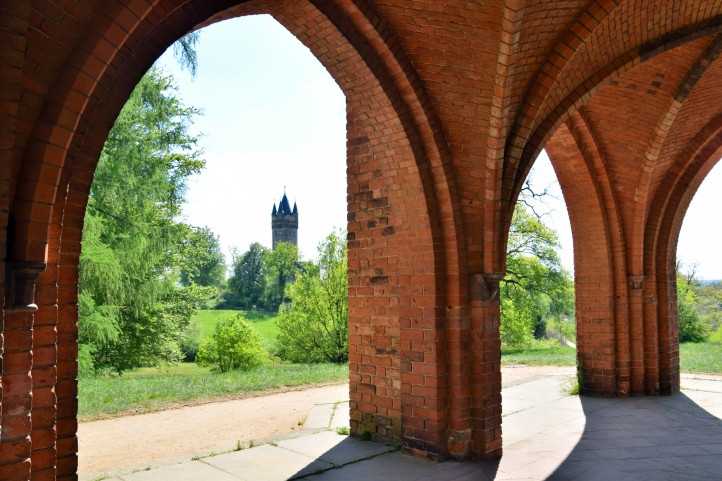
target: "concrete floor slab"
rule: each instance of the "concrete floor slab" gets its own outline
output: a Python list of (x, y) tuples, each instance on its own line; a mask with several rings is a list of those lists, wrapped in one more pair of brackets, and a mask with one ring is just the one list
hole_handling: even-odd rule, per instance
[(231, 475), (209, 465), (199, 461), (192, 461), (158, 468), (120, 476), (121, 481), (197, 481), (202, 480), (225, 481), (237, 481), (237, 479)]
[[(245, 450), (205, 458), (203, 462), (226, 473), (233, 475), (236, 480), (251, 481), (281, 481), (304, 476), (335, 467), (330, 463), (271, 445), (265, 445)], [(212, 478), (196, 478), (211, 481), (217, 481)]]
[(355, 439), (348, 436), (343, 436), (331, 431), (325, 431), (314, 435), (299, 437), (278, 442), (276, 446), (336, 465), (341, 466), (397, 450), (397, 447)]

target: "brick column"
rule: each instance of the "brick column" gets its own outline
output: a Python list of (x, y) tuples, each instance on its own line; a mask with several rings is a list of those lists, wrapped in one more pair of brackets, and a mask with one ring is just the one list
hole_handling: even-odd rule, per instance
[(472, 361), (471, 374), (472, 402), (471, 412), (472, 422), (472, 456), (484, 458), (502, 456), (501, 423), (501, 345), (499, 329), (500, 319), (499, 284), (503, 277), (501, 273), (472, 274), (470, 278), (471, 320), (471, 357)]

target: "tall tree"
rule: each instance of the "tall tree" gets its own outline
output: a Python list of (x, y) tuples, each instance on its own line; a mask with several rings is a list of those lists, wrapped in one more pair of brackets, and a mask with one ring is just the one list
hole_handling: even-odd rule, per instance
[(229, 280), (226, 301), (229, 304), (246, 309), (260, 308), (264, 307), (264, 298), (266, 286), (266, 276), (265, 259), (268, 254), (267, 249), (258, 243), (253, 243), (247, 252), (242, 255), (234, 257), (233, 264), (233, 273)]
[(517, 204), (512, 221), (507, 248), (507, 274), (501, 285), (501, 302), (502, 310), (501, 335), (503, 343), (508, 346), (517, 346), (527, 344), (534, 338), (544, 337), (546, 333), (546, 321), (553, 316), (558, 321), (573, 315), (574, 298), (573, 283), (570, 275), (562, 269), (558, 252), (558, 235), (543, 223), (541, 215), (535, 210), (534, 201), (546, 194), (536, 194), (527, 186), (527, 191)]
[(348, 358), (348, 289), (346, 244), (343, 236), (334, 233), (328, 236), (319, 247), (319, 262), (309, 264), (297, 274), (296, 278), (288, 288), (289, 303), (281, 308), (281, 315), (278, 322), (279, 332), (278, 341), (280, 357), (296, 362), (345, 362)]
[(185, 225), (181, 227), (184, 231), (181, 242), (179, 255), (180, 273), (181, 283), (185, 286), (193, 284), (204, 286), (220, 288), (225, 280), (225, 261), (218, 237), (207, 227), (200, 227)]
[(87, 209), (80, 266), (80, 340), (92, 354), (96, 365), (120, 370), (154, 363), (161, 359), (177, 359), (179, 336), (191, 318), (188, 309), (178, 311), (178, 296), (185, 293), (193, 298), (194, 292), (179, 291), (176, 260), (185, 228), (175, 221), (181, 210), (188, 177), (200, 171), (204, 165), (197, 147), (197, 139), (189, 133), (189, 126), (198, 110), (184, 105), (176, 95), (171, 78), (154, 68), (143, 77), (131, 95), (110, 132), (100, 157)]
[(275, 310), (279, 308), (282, 303), (286, 301), (286, 286), (293, 281), (299, 268), (299, 260), (297, 247), (289, 243), (282, 242), (276, 245), (275, 249), (269, 251), (265, 259), (266, 278), (267, 282), (266, 289), (266, 306), (271, 309)]

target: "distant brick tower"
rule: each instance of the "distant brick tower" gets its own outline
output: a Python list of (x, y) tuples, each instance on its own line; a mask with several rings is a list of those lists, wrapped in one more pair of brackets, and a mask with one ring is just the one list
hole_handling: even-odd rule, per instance
[(285, 192), (277, 208), (274, 202), (272, 214), (272, 243), (274, 250), (279, 242), (286, 242), (297, 246), (298, 216), (298, 211), (295, 202), (292, 211)]

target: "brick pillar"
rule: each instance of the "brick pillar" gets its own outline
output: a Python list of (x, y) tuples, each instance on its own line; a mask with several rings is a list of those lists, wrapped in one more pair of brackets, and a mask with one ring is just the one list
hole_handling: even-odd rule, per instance
[(504, 274), (496, 273), (473, 274), (470, 279), (471, 319), (471, 343), (470, 347), (472, 355), (471, 379), (472, 401), (471, 413), (472, 421), (472, 456), (484, 458), (502, 456), (501, 425), (501, 345), (499, 329), (500, 319), (499, 284)]
[(11, 312), (6, 310), (3, 329), (4, 337), (4, 347), (2, 365), (3, 402), (0, 417), (1, 430), (0, 435), (0, 478), (4, 481), (18, 481), (30, 479), (31, 429), (32, 378), (31, 374), (32, 364), (33, 312), (17, 311)]

